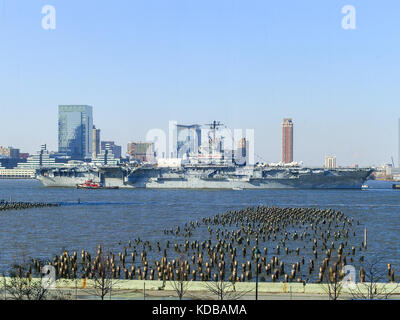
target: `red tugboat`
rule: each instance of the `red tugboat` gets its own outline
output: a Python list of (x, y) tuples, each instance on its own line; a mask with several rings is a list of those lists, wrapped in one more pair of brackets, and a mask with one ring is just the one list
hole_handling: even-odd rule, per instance
[(77, 184), (76, 188), (77, 187), (79, 189), (118, 189), (118, 187), (105, 187), (100, 183), (93, 182), (92, 180), (87, 180), (85, 183), (81, 184)]

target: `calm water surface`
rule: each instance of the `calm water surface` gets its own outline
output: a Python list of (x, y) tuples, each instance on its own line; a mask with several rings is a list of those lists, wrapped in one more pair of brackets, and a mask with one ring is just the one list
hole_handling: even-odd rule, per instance
[(154, 242), (165, 240), (164, 229), (183, 225), (191, 220), (197, 220), (233, 209), (259, 205), (289, 207), (307, 207), (330, 208), (343, 211), (346, 215), (360, 221), (356, 241), (357, 245), (362, 242), (364, 225), (368, 230), (368, 253), (381, 257), (382, 264), (392, 263), (395, 270), (400, 268), (400, 191), (389, 189), (391, 185), (373, 182), (376, 188), (368, 190), (244, 190), (240, 191), (168, 190), (85, 190), (62, 188), (44, 188), (39, 182), (32, 180), (0, 180), (0, 199), (19, 201), (35, 201), (58, 202), (64, 204), (59, 207), (0, 212), (0, 272), (8, 270), (11, 264), (22, 256), (47, 259), (65, 249), (79, 252), (83, 249), (94, 252), (99, 243), (108, 248), (119, 250), (130, 240), (138, 238)]

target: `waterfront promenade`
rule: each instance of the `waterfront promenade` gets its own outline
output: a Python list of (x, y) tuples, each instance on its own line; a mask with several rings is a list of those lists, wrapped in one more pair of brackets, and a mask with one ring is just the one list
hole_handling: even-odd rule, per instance
[[(104, 299), (109, 300), (149, 299), (164, 300), (173, 300), (178, 299), (176, 288), (181, 282), (175, 281), (141, 280), (113, 280), (111, 296), (108, 293)], [(258, 284), (258, 299), (263, 300), (329, 300), (328, 287), (326, 283), (317, 284), (315, 283), (303, 285), (303, 283), (266, 282), (262, 282)], [(343, 287), (337, 299), (356, 299), (357, 292), (360, 300), (360, 293), (367, 295), (368, 289), (372, 286), (377, 287), (374, 289), (376, 292), (375, 299), (400, 299), (400, 287), (398, 283), (357, 283), (353, 288)], [(62, 279), (58, 279), (55, 285), (55, 291), (61, 292), (66, 299), (91, 300), (101, 299), (95, 293), (93, 286), (94, 280), (73, 279), (75, 280)], [(183, 299), (198, 300), (220, 300), (214, 293), (210, 291), (210, 284), (203, 281), (188, 281), (181, 284), (186, 290)], [(226, 282), (227, 287), (225, 300), (255, 300), (256, 282), (239, 282), (234, 285), (235, 291), (232, 293), (232, 285), (228, 282)], [(2, 290), (5, 280), (8, 284), (11, 278), (2, 278), (0, 288)], [(31, 281), (42, 281), (39, 279), (35, 278)], [(0, 298), (5, 298), (2, 293)]]

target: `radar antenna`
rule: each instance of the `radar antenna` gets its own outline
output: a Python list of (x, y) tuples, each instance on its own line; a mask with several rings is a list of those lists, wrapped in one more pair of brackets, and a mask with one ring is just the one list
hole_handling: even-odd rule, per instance
[(209, 126), (213, 133), (213, 141), (215, 141), (216, 135), (216, 130), (220, 127), (225, 125), (223, 124), (218, 121), (216, 121), (214, 120), (211, 124), (207, 124), (205, 125)]

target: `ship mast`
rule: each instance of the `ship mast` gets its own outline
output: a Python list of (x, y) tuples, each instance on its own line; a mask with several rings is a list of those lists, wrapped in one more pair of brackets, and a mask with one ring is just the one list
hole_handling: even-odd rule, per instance
[(216, 121), (214, 120), (211, 124), (207, 124), (205, 125), (209, 126), (212, 131), (213, 139), (212, 138), (212, 143), (209, 144), (209, 152), (211, 155), (212, 151), (212, 144), (215, 144), (216, 140), (216, 132), (218, 128), (223, 126), (225, 124), (223, 124), (218, 121)]

